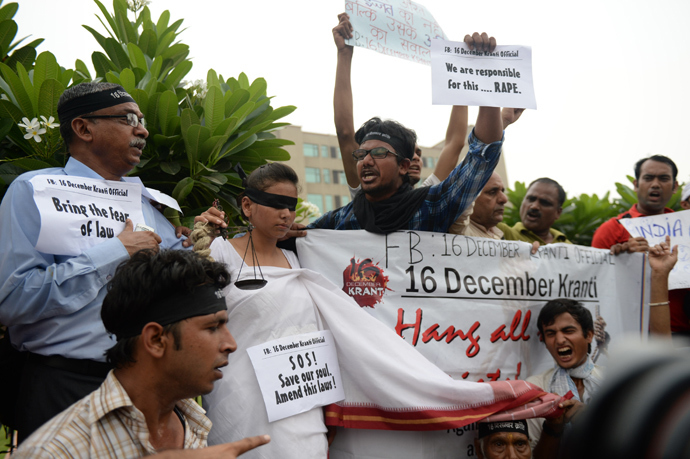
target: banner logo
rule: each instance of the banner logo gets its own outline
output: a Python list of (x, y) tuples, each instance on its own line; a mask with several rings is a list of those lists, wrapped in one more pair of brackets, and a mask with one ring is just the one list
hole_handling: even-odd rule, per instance
[(360, 261), (353, 257), (350, 261), (350, 265), (343, 271), (343, 291), (351, 297), (362, 307), (369, 307), (374, 308), (375, 304), (380, 303), (386, 290), (392, 290), (387, 287), (389, 280), (388, 276), (384, 276), (383, 269), (376, 264), (372, 264), (372, 259), (368, 258)]

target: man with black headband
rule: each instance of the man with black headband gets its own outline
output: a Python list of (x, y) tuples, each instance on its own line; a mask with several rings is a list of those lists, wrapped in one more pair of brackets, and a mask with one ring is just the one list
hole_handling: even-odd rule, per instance
[(327, 213), (308, 227), (341, 230), (364, 229), (371, 232), (384, 234), (403, 229), (439, 232), (446, 232), (467, 207), (474, 200), (490, 177), (499, 159), (502, 145), (502, 125), (500, 109), (495, 107), (480, 107), (476, 125), (470, 137), (470, 149), (464, 161), (453, 170), (449, 177), (438, 185), (413, 189), (409, 182), (407, 174), (414, 151), (416, 134), (395, 121), (372, 118), (357, 131), (356, 138), (361, 147), (352, 154), (357, 160), (357, 168), (362, 188), (353, 201), (341, 208)]
[[(103, 302), (101, 314), (105, 328), (117, 337), (117, 344), (107, 351), (107, 359), (115, 368), (99, 388), (45, 424), (22, 444), (15, 455), (19, 458), (92, 457), (131, 458), (146, 456), (165, 450), (204, 448), (212, 424), (192, 397), (211, 392), (216, 380), (222, 378), (221, 367), (227, 365), (229, 355), (237, 346), (227, 327), (227, 308), (222, 290), (230, 281), (230, 275), (222, 264), (204, 259), (191, 252), (143, 250), (137, 253), (119, 267), (108, 287), (108, 293)], [(217, 449), (225, 451), (231, 457), (268, 442), (266, 435), (244, 439), (236, 444), (220, 445)]]
[[(342, 127), (352, 123), (341, 119), (351, 120), (351, 93), (347, 79), (346, 90), (338, 90), (338, 84), (342, 85), (343, 74), (349, 75), (349, 63), (346, 72), (340, 72), (336, 80), (336, 92), (333, 103), (341, 109), (336, 110), (336, 122), (340, 144), (359, 145), (353, 154), (356, 164), (358, 180), (363, 190), (350, 203), (339, 209), (327, 213), (308, 227), (316, 228), (349, 230), (358, 229), (384, 234), (403, 229), (442, 232), (447, 232), (450, 227), (481, 191), (497, 164), (501, 152), (503, 123), (500, 108), (492, 107), (480, 107), (476, 125), (469, 139), (469, 151), (463, 162), (454, 169), (444, 181), (434, 186), (414, 189), (410, 183), (409, 170), (415, 155), (416, 134), (395, 121), (373, 118), (368, 121), (355, 133), (354, 143), (345, 139), (349, 130)], [(470, 47), (489, 51), (495, 47), (496, 41), (484, 34), (465, 38)], [(352, 31), (346, 14), (338, 16), (341, 22), (333, 33), (340, 52), (344, 45), (343, 38)], [(349, 155), (350, 151), (342, 151), (342, 155)], [(459, 125), (466, 124), (465, 118)]]
[(475, 441), (475, 450), (476, 454), (479, 459), (527, 459), (531, 458), (532, 452), (529, 441), (529, 434), (527, 424), (525, 420), (512, 420), (510, 421), (486, 422), (478, 422), (478, 437)]
[[(17, 418), (15, 425), (22, 439), (50, 418), (95, 389), (102, 383), (110, 368), (102, 355), (113, 343), (99, 319), (100, 308), (106, 293), (105, 286), (114, 273), (117, 265), (139, 250), (147, 248), (183, 248), (183, 242), (163, 214), (152, 205), (146, 191), (141, 194), (141, 223), (153, 231), (133, 231), (133, 221), (127, 220), (124, 231), (114, 237), (95, 240), (93, 245), (75, 256), (41, 252), (36, 248), (42, 221), (41, 212), (34, 198), (34, 189), (31, 180), (42, 175), (64, 175), (71, 183), (83, 178), (119, 181), (138, 164), (148, 135), (140, 108), (121, 86), (109, 83), (83, 83), (65, 90), (58, 103), (60, 130), (70, 154), (65, 167), (39, 170), (20, 175), (9, 187), (0, 208), (0, 322), (7, 325), (14, 349), (28, 352), (17, 394), (6, 394), (17, 399)], [(52, 232), (60, 238), (78, 237), (57, 226)]]

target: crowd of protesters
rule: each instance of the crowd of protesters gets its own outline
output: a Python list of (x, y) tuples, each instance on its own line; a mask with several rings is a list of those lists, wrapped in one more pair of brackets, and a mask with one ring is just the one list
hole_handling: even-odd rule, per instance
[[(287, 166), (266, 165), (248, 176), (239, 206), (253, 230), (229, 242), (216, 237), (210, 253), (219, 262), (209, 261), (191, 252), (186, 230), (172, 227), (151, 197), (141, 195), (144, 222), (151, 231), (135, 231), (129, 219), (122, 233), (73, 256), (42, 253), (35, 248), (42, 222), (30, 179), (38, 175), (61, 175), (121, 181), (139, 162), (148, 135), (142, 113), (133, 98), (116, 84), (84, 82), (65, 91), (58, 104), (60, 130), (71, 155), (65, 167), (29, 172), (14, 180), (0, 206), (0, 322), (6, 324), (12, 352), (20, 353), (22, 364), (12, 393), (12, 407), (1, 419), (18, 431), (21, 445), (15, 457), (138, 457), (155, 454), (172, 457), (325, 457), (336, 431), (326, 429), (322, 412), (306, 413), (307, 422), (288, 421), (272, 447), (266, 435), (247, 426), (270, 429), (259, 405), (240, 409), (245, 397), (231, 392), (254, 381), (227, 377), (241, 358), (231, 356), (238, 346), (228, 328), (234, 320), (246, 320), (234, 334), (256, 344), (274, 337), (272, 328), (261, 338), (244, 310), (234, 315), (239, 294), (228, 289), (232, 270), (245, 264), (286, 271), (300, 267), (295, 254), (276, 245), (286, 237), (309, 237), (294, 222), (298, 183), (295, 173)], [(541, 178), (531, 182), (520, 208), (520, 222), (511, 227), (502, 222), (507, 199), (503, 182), (494, 169), (500, 157), (507, 127), (519, 120), (523, 110), (480, 107), (474, 127), (468, 136), (467, 107), (453, 106), (444, 147), (433, 174), (421, 182), (421, 152), (414, 131), (397, 122), (373, 117), (355, 131), (350, 73), (353, 49), (344, 42), (353, 35), (348, 16), (342, 13), (333, 33), (338, 55), (334, 102), (335, 124), (352, 202), (313, 221), (308, 227), (335, 230), (361, 229), (380, 234), (407, 229), (529, 242), (536, 251), (541, 244), (570, 243), (568, 236), (552, 227), (563, 211), (566, 193), (554, 178)], [(480, 423), (477, 457), (558, 457), (562, 437), (597, 390), (606, 372), (590, 358), (591, 342), (598, 338), (597, 319), (577, 301), (562, 299), (547, 302), (536, 322), (555, 368), (528, 381), (561, 397), (557, 417)], [(673, 212), (666, 206), (678, 187), (676, 164), (666, 156), (654, 155), (633, 164), (638, 204), (597, 229), (591, 246), (618, 253), (647, 252), (652, 274), (650, 332), (678, 340), (690, 334), (688, 290), (668, 290), (668, 278), (678, 254), (668, 241), (652, 246), (643, 238), (631, 238), (618, 220)], [(222, 212), (212, 207), (197, 218), (211, 239), (227, 225)], [(318, 321), (299, 312), (283, 319), (294, 325), (294, 333), (310, 332)], [(491, 51), (497, 45), (493, 37), (475, 33), (464, 38), (470, 48)], [(191, 398), (211, 393), (205, 400), (211, 421)], [(690, 208), (690, 186), (682, 194), (683, 208)], [(291, 435), (309, 442), (288, 445)], [(225, 372), (221, 394), (215, 388)], [(375, 457), (359, 451), (349, 457)], [(465, 141), (470, 149), (460, 162)]]

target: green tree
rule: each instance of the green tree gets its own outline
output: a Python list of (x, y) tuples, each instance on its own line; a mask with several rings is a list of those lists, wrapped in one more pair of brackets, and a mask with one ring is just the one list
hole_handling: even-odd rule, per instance
[(241, 182), (233, 167), (239, 163), (247, 173), (268, 161), (288, 160), (290, 155), (282, 148), (293, 142), (277, 138), (272, 132), (288, 124), (278, 121), (295, 110), (293, 106), (273, 108), (267, 95), (267, 83), (262, 77), (251, 82), (243, 72), (236, 78), (225, 78), (210, 69), (206, 81), (187, 86), (183, 80), (192, 68), (187, 45), (179, 41), (183, 19), (172, 22), (166, 9), (154, 23), (145, 1), (136, 1), (130, 10), (125, 0), (114, 0), (112, 13), (98, 0), (94, 0), (101, 13), (98, 18), (106, 31), (106, 36), (85, 25), (103, 50), (92, 52), (91, 59), (96, 74), (92, 76), (84, 61), (77, 59), (74, 70), (67, 70), (57, 65), (53, 55), (46, 52), (39, 55), (32, 70), (18, 60), (14, 68), (0, 63), (0, 91), (9, 100), (0, 100), (0, 137), (8, 140), (0, 146), (0, 185), (8, 185), (20, 172), (64, 164), (65, 152), (56, 129), (46, 129), (38, 143), (34, 137), (25, 139), (28, 129), (18, 126), (25, 117), (30, 123), (34, 117), (57, 117), (57, 101), (65, 88), (83, 81), (108, 81), (122, 85), (134, 98), (145, 116), (149, 137), (139, 165), (131, 174), (139, 176), (146, 184), (174, 197), (185, 213), (183, 220), (174, 209), (166, 209), (166, 215), (175, 225), (188, 224), (217, 197), (236, 223), (239, 213), (234, 199), (242, 190)]

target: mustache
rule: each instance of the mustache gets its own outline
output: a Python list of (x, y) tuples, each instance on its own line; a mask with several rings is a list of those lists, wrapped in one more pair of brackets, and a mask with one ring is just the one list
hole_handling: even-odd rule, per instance
[(145, 148), (146, 144), (146, 140), (138, 137), (133, 139), (132, 139), (129, 144), (130, 147), (136, 147), (141, 149)]
[(540, 212), (537, 210), (531, 210), (527, 212), (527, 215), (533, 217), (537, 217), (537, 218), (541, 217), (541, 212)]

